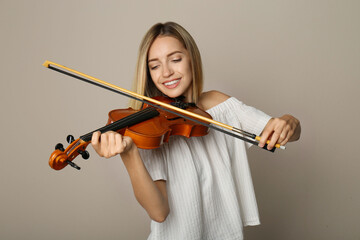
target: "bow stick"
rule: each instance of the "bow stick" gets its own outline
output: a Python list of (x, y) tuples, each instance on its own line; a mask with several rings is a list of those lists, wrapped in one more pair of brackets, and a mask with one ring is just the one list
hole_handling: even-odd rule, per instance
[[(56, 71), (73, 77), (86, 82), (103, 88), (123, 95), (137, 100), (146, 103), (150, 105), (172, 113), (179, 116), (198, 123), (205, 126), (209, 127), (252, 144), (258, 146), (261, 137), (243, 130), (202, 116), (165, 103), (156, 100), (136, 93), (122, 88), (112, 84), (88, 75), (53, 62), (49, 61), (44, 61), (43, 66)], [(275, 145), (276, 148), (285, 149), (285, 146), (281, 146), (279, 143)], [(267, 145), (270, 141), (268, 140), (263, 148), (267, 151)], [(222, 127), (222, 128), (217, 127), (210, 124), (213, 124)], [(275, 148), (268, 151), (274, 152)], [(242, 136), (238, 135), (241, 134)]]

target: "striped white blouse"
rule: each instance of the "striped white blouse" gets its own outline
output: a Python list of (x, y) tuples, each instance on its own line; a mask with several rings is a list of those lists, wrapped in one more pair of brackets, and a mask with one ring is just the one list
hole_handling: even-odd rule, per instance
[[(180, 136), (172, 136), (169, 142), (165, 144), (160, 148), (152, 150), (139, 150), (148, 172), (154, 181), (162, 179), (166, 181), (170, 213), (163, 223), (151, 221), (151, 232), (147, 240), (221, 240), (235, 240), (243, 239), (242, 226), (260, 224), (256, 200), (245, 148), (251, 145), (240, 140), (211, 129), (207, 136), (187, 138)], [(253, 107), (247, 106), (235, 98), (231, 97), (207, 111), (215, 120), (237, 127), (249, 132), (259, 135), (271, 117)]]

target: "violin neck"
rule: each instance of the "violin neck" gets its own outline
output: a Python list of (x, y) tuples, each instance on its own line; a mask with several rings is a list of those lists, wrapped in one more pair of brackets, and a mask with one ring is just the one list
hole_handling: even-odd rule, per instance
[(86, 134), (79, 138), (85, 142), (87, 142), (91, 141), (92, 135), (94, 132), (99, 131), (102, 133), (109, 131), (117, 131), (124, 128), (128, 127), (146, 120), (150, 119), (159, 115), (160, 114), (156, 109), (152, 107), (149, 107), (130, 115), (123, 118), (119, 120), (100, 128)]

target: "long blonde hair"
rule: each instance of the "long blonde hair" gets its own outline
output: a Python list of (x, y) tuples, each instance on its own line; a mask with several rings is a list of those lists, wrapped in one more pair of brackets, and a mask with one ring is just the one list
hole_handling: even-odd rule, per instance
[[(145, 35), (140, 44), (135, 73), (133, 91), (139, 94), (151, 97), (163, 95), (156, 87), (151, 79), (150, 73), (148, 67), (148, 53), (151, 46), (155, 39), (159, 36), (170, 36), (175, 38), (180, 41), (189, 53), (191, 62), (192, 76), (192, 90), (193, 94), (192, 98), (195, 103), (197, 102), (202, 91), (203, 85), (203, 77), (201, 56), (197, 46), (193, 38), (183, 27), (176, 23), (172, 22), (168, 22), (164, 23), (158, 23), (151, 27)], [(140, 109), (142, 102), (131, 99), (130, 103), (130, 107), (137, 110)]]

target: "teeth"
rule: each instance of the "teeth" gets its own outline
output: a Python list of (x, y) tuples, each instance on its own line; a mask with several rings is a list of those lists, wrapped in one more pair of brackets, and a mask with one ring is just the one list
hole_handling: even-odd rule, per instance
[(175, 80), (168, 82), (165, 83), (163, 84), (167, 86), (172, 85), (178, 82), (180, 80)]

